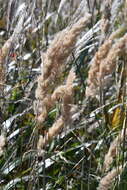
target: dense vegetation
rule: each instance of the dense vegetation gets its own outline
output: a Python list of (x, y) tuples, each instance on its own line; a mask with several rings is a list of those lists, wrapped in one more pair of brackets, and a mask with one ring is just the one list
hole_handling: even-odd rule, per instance
[(126, 105), (127, 91), (126, 87), (127, 81), (127, 0), (23, 0), (0, 0), (0, 190), (106, 190), (127, 190), (127, 167), (126, 163), (127, 151), (126, 144), (127, 146), (127, 109)]

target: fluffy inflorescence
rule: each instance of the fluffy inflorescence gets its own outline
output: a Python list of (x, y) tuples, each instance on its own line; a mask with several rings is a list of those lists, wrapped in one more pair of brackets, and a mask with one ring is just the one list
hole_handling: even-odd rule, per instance
[(13, 33), (10, 37), (4, 44), (0, 50), (0, 93), (3, 93), (5, 79), (6, 67), (5, 60), (7, 56), (12, 45), (13, 44), (14, 46), (14, 44), (19, 37), (22, 30), (25, 16), (26, 8), (25, 4), (24, 3), (23, 10), (22, 9), (21, 14), (18, 21), (17, 26), (15, 28)]
[[(69, 27), (57, 34), (55, 38), (49, 47), (47, 51), (47, 52), (42, 55), (42, 63), (41, 74), (38, 78), (38, 86), (36, 90), (36, 105), (35, 110), (37, 122), (38, 126), (42, 128), (43, 127), (43, 123), (45, 120), (50, 109), (54, 106), (55, 102), (61, 100), (61, 115), (54, 123), (49, 129), (47, 133), (44, 137), (41, 134), (37, 145), (37, 147), (40, 153), (46, 144), (47, 145), (50, 140), (59, 133), (64, 126), (69, 121), (71, 110), (71, 106), (73, 98), (73, 83), (75, 78), (75, 74), (73, 69), (71, 69), (68, 75), (65, 85), (57, 85), (59, 84), (58, 80), (61, 75), (62, 71), (65, 66), (66, 61), (68, 57), (72, 51), (75, 45), (77, 36), (78, 36), (83, 29), (85, 25), (89, 20), (91, 16), (88, 14), (87, 16), (82, 18), (70, 28)], [(55, 87), (58, 86), (57, 88)]]
[(95, 96), (98, 92), (99, 88), (104, 85), (104, 79), (106, 75), (110, 74), (114, 71), (116, 63), (116, 61), (120, 56), (124, 54), (126, 50), (127, 34), (126, 34), (122, 37), (119, 40), (118, 38), (114, 44), (113, 43), (114, 39), (117, 37), (120, 32), (120, 28), (119, 30), (113, 33), (102, 45), (98, 50), (95, 55), (92, 61), (92, 63), (89, 71), (88, 80), (88, 86), (86, 89), (86, 96)]
[(73, 95), (73, 81), (75, 80), (75, 76), (76, 77), (74, 72), (73, 69), (72, 70), (71, 69), (67, 78), (66, 84), (64, 85), (62, 85), (56, 88), (57, 89), (53, 92), (52, 97), (51, 95), (53, 101), (57, 101), (57, 100), (61, 99), (63, 103), (62, 106), (62, 116), (65, 118), (63, 119), (67, 121), (70, 115), (70, 111), (73, 98), (72, 99)]
[(102, 178), (97, 189), (98, 190), (108, 190), (110, 187), (112, 183), (112, 182), (115, 178), (116, 177), (123, 171), (123, 167), (121, 166), (116, 168), (115, 168), (110, 171), (112, 172), (110, 172), (105, 176)]
[(110, 22), (111, 12), (110, 14), (111, 10), (111, 2), (109, 0), (105, 0), (104, 2), (104, 6), (102, 11), (101, 28), (102, 36), (103, 38), (106, 37), (106, 33), (107, 34), (110, 27)]
[(36, 90), (36, 100), (37, 98), (36, 105), (36, 109), (37, 121), (39, 125), (42, 125), (46, 117), (48, 112), (50, 109), (54, 104), (54, 102), (51, 96), (51, 95), (57, 84), (57, 80), (61, 74), (62, 71), (66, 61), (68, 57), (72, 51), (76, 42), (77, 37), (83, 29), (85, 25), (86, 24), (87, 24), (90, 18), (89, 14), (82, 18), (70, 28), (69, 27), (57, 34), (54, 40), (53, 40), (46, 53), (42, 55), (43, 64), (42, 65), (41, 74), (38, 78), (38, 86)]
[(57, 135), (68, 121), (70, 117), (71, 113), (71, 105), (73, 98), (73, 83), (75, 78), (75, 74), (73, 70), (73, 68), (69, 73), (68, 78), (67, 76), (66, 84), (58, 87), (54, 92), (51, 97), (53, 101), (58, 101), (60, 98), (62, 102), (61, 109), (62, 109), (61, 114), (61, 115), (54, 123), (49, 129), (47, 133), (44, 137), (41, 135), (40, 134), (39, 140), (37, 146), (38, 149), (41, 153), (41, 151), (44, 147), (53, 137)]
[(3, 91), (3, 87), (5, 79), (5, 63), (4, 65), (5, 59), (11, 46), (13, 39), (11, 38), (9, 39), (8, 39), (0, 50), (0, 91), (2, 92)]
[(53, 139), (53, 137), (57, 135), (63, 127), (64, 125), (64, 119), (62, 116), (57, 120), (56, 121), (48, 131), (46, 135), (44, 137), (41, 135), (40, 134), (39, 140), (37, 146), (37, 148), (39, 152), (40, 153), (43, 148), (44, 150), (44, 148), (48, 143), (49, 141)]
[(118, 154), (118, 149), (120, 148), (122, 141), (123, 143), (124, 138), (126, 138), (127, 134), (127, 130), (123, 129), (117, 137), (115, 138), (111, 144), (107, 154), (105, 155), (104, 164), (104, 170), (107, 170), (105, 171), (109, 170), (110, 166), (112, 163), (114, 158), (118, 155), (117, 152)]

